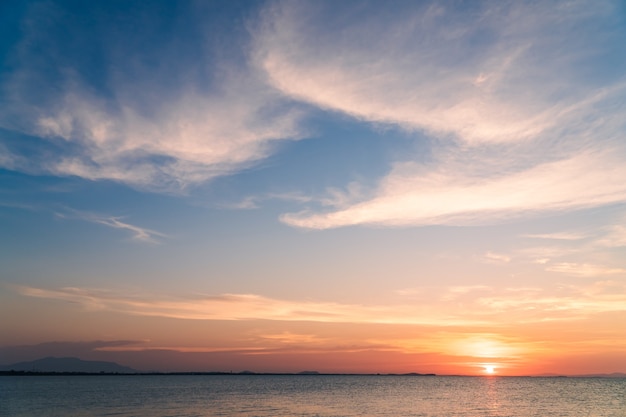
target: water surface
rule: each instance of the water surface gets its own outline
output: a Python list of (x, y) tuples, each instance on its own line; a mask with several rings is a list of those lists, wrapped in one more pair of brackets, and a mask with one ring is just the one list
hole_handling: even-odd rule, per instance
[(267, 417), (290, 416), (324, 417), (405, 416), (450, 417), (505, 416), (626, 417), (626, 379), (590, 378), (474, 377), (282, 375), (194, 375), (104, 376), (0, 376), (0, 416), (146, 416), (154, 417), (177, 416), (226, 416)]

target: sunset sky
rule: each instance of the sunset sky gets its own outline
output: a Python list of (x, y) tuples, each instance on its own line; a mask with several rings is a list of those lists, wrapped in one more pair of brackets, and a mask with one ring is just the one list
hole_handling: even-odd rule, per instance
[(626, 372), (626, 1), (520, 1), (16, 1), (0, 1), (0, 365), (58, 355), (110, 361), (146, 371), (215, 371), (485, 374), (489, 366), (499, 375), (572, 374)]

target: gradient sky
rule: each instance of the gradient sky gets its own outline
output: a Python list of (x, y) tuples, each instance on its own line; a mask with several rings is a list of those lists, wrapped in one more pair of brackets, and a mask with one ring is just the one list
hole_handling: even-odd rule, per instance
[(440, 374), (483, 374), (487, 365), (502, 374), (626, 372), (626, 4), (622, 1), (265, 1), (6, 1), (0, 3), (0, 364), (50, 356), (114, 361), (140, 370), (382, 372), (432, 372)]

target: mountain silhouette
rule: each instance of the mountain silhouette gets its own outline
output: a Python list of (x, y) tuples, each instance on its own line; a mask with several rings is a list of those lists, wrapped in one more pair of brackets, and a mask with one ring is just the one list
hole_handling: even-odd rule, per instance
[(87, 361), (72, 357), (65, 357), (61, 358), (53, 357), (48, 357), (37, 360), (17, 363), (10, 365), (0, 366), (0, 370), (5, 371), (51, 372), (68, 372), (91, 373), (136, 373), (139, 372), (129, 367), (123, 366), (113, 362), (97, 361)]

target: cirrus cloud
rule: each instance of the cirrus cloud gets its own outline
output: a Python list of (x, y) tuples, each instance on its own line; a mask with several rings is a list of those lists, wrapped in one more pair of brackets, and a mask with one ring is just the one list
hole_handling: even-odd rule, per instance
[(119, 293), (115, 291), (69, 287), (54, 289), (12, 285), (13, 290), (24, 296), (65, 301), (78, 304), (91, 311), (105, 311), (144, 316), (153, 316), (192, 320), (266, 320), (290, 322), (301, 321), (328, 323), (417, 324), (428, 326), (452, 327), (457, 326), (497, 326), (502, 324), (502, 316), (506, 312), (507, 322), (514, 316), (519, 324), (557, 320), (576, 320), (600, 313), (625, 311), (625, 287), (619, 283), (610, 282), (611, 292), (597, 290), (608, 285), (605, 280), (589, 286), (570, 286), (551, 291), (525, 288), (508, 288), (500, 289), (484, 286), (422, 288), (423, 294), (418, 294), (412, 290), (403, 290), (402, 294), (421, 301), (419, 306), (412, 303), (400, 303), (392, 305), (361, 305), (336, 302), (288, 300), (275, 299), (255, 294), (224, 294), (213, 296), (163, 297), (140, 294)]
[(540, 4), (476, 2), (461, 11), (446, 1), (405, 5), (391, 11), (373, 4), (360, 4), (356, 14), (354, 4), (330, 9), (329, 3), (277, 2), (268, 8), (256, 32), (254, 60), (272, 85), (288, 96), (371, 123), (400, 127), (431, 143), (431, 155), (407, 154), (366, 195), (352, 196), (348, 191), (329, 209), (313, 209), (283, 215), (282, 220), (292, 226), (317, 229), (356, 225), (403, 226), (431, 224), (482, 224), (534, 213), (580, 209), (626, 201), (624, 132), (626, 111), (622, 98), (626, 91), (623, 75), (607, 71), (601, 59), (616, 59), (621, 52), (606, 45), (607, 35), (622, 43), (622, 31), (609, 32), (617, 25), (614, 2), (601, 2), (593, 8), (583, 2), (552, 2)]
[(282, 220), (288, 224), (302, 228), (321, 229), (360, 224), (395, 226), (438, 224), (451, 224), (460, 225), (492, 223), (515, 217), (541, 212), (580, 209), (626, 201), (626, 187), (621, 179), (626, 177), (626, 166), (618, 159), (606, 154), (589, 153), (576, 156), (569, 159), (542, 164), (523, 171), (489, 178), (475, 176), (461, 171), (449, 171), (443, 166), (433, 172), (425, 172), (421, 165), (414, 163), (397, 164), (390, 174), (381, 181), (372, 198), (340, 207), (333, 211), (318, 213), (306, 212), (283, 215)]
[[(5, 129), (3, 136), (24, 136), (28, 138), (1, 143), (0, 167), (29, 173), (79, 177), (91, 180), (112, 180), (147, 190), (172, 192), (247, 168), (272, 153), (278, 141), (299, 139), (303, 136), (299, 123), (302, 113), (299, 107), (265, 84), (245, 63), (246, 34), (234, 32), (229, 43), (217, 46), (201, 28), (210, 22), (211, 16), (202, 13), (201, 7), (180, 7), (172, 24), (177, 31), (161, 33), (164, 16), (150, 10), (128, 15), (127, 20), (107, 19), (106, 14), (95, 17), (94, 27), (73, 16), (74, 10), (59, 4), (42, 2), (32, 4), (23, 18), (23, 37), (10, 53), (13, 71), (2, 75), (1, 84), (4, 99), (0, 105), (0, 128)], [(37, 148), (25, 150), (19, 147), (27, 140), (37, 141)], [(66, 31), (73, 39), (70, 43), (60, 35)]]

